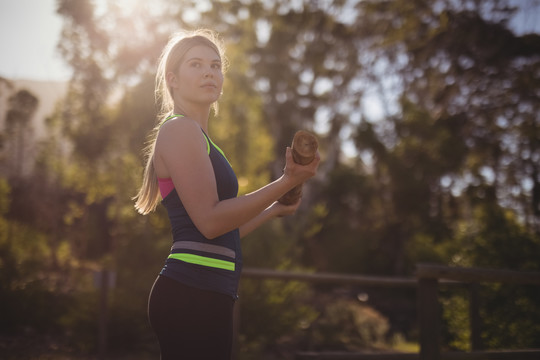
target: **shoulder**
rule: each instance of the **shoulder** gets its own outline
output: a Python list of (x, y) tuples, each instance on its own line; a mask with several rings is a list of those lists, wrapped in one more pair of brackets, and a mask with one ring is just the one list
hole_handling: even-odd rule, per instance
[(167, 121), (163, 123), (159, 129), (158, 135), (166, 135), (172, 132), (176, 132), (195, 131), (201, 132), (199, 124), (194, 120), (188, 117), (178, 117)]
[(172, 157), (176, 159), (181, 159), (185, 157), (198, 158), (200, 161), (204, 155), (208, 155), (207, 147), (208, 149), (207, 141), (202, 130), (199, 125), (195, 120), (188, 118), (176, 118), (168, 121), (160, 128), (156, 138), (154, 154), (158, 158), (167, 158)]
[(171, 119), (161, 126), (156, 139), (153, 157), (153, 161), (156, 173), (160, 177), (165, 178), (172, 177), (174, 180), (174, 174), (192, 174), (196, 166), (198, 166), (208, 160), (207, 149), (207, 145), (202, 130), (197, 122), (188, 118), (178, 118), (176, 119)]
[(160, 144), (166, 144), (170, 143), (177, 144), (195, 144), (203, 142), (206, 142), (203, 132), (198, 123), (194, 120), (187, 117), (181, 117), (172, 119), (164, 123), (158, 131), (156, 142), (156, 146), (160, 146)]

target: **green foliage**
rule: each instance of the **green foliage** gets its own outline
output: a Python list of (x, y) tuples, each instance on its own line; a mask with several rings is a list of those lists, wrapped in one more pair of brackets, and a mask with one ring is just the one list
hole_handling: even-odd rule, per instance
[(389, 328), (388, 320), (381, 314), (372, 308), (361, 304), (357, 301), (344, 299), (327, 303), (325, 308), (321, 315), (312, 326), (311, 333), (312, 341), (316, 349), (335, 350), (346, 350), (373, 349), (386, 346), (386, 339)]
[(492, 349), (510, 349), (537, 348), (540, 344), (538, 336), (540, 329), (539, 325), (540, 316), (538, 312), (538, 304), (540, 300), (540, 292), (537, 286), (498, 286), (494, 285), (485, 288), (481, 295), (483, 299), (481, 313), (483, 323), (482, 326), (482, 339), (486, 347)]
[(448, 347), (453, 350), (467, 351), (471, 351), (470, 338), (471, 331), (469, 324), (469, 299), (462, 294), (452, 294), (442, 299), (441, 303), (443, 314), (443, 320), (445, 324), (445, 334), (447, 338)]
[(288, 282), (269, 280), (246, 280), (242, 281), (240, 297), (240, 314), (241, 348), (248, 350), (245, 358), (247, 359), (269, 353), (278, 353), (283, 347), (292, 346), (303, 336), (304, 330), (316, 317), (317, 313), (309, 303), (312, 294), (307, 285), (302, 283), (292, 281)]
[[(540, 252), (540, 240), (538, 235), (532, 234), (516, 219), (513, 213), (499, 207), (495, 204), (484, 201), (473, 208), (472, 217), (462, 224), (461, 229), (456, 239), (458, 249), (452, 259), (455, 264), (463, 266), (477, 266), (493, 268), (513, 269), (527, 271), (539, 271), (537, 256)], [(489, 284), (482, 287), (480, 294), (481, 303), (480, 307), (482, 323), (481, 332), (482, 340), (488, 349), (538, 347), (538, 335), (540, 330), (536, 324), (540, 315), (537, 306), (540, 300), (540, 290), (534, 286), (521, 286), (506, 284)], [(451, 297), (449, 307), (446, 311), (451, 333), (456, 338), (453, 345), (462, 349), (464, 343), (460, 334), (464, 332), (463, 327), (467, 311), (463, 306), (464, 300), (459, 298)], [(461, 309), (455, 306), (456, 301), (461, 304)], [(461, 318), (462, 324), (457, 323)]]

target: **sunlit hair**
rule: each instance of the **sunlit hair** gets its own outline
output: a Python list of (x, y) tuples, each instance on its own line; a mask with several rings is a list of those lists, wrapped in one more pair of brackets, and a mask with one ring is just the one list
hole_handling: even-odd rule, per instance
[[(157, 123), (150, 136), (147, 146), (144, 151), (146, 164), (144, 172), (142, 185), (138, 193), (134, 198), (135, 202), (135, 207), (139, 213), (146, 215), (155, 209), (160, 199), (159, 188), (157, 178), (153, 164), (153, 159), (156, 139), (160, 125), (167, 117), (173, 114), (174, 110), (174, 105), (173, 90), (167, 83), (166, 78), (166, 74), (170, 72), (177, 72), (187, 52), (192, 48), (199, 45), (207, 46), (215, 51), (219, 55), (222, 66), (222, 72), (226, 72), (227, 62), (225, 57), (223, 44), (217, 33), (206, 29), (201, 29), (196, 31), (176, 33), (172, 36), (160, 56), (156, 75), (155, 86), (155, 99), (159, 110), (157, 119)], [(217, 102), (212, 105), (215, 113), (217, 113)]]

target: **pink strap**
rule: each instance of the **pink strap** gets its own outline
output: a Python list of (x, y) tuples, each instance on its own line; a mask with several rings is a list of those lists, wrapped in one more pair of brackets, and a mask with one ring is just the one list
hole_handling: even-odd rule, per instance
[(174, 184), (171, 178), (158, 178), (158, 183), (160, 191), (162, 198), (165, 198), (174, 188)]

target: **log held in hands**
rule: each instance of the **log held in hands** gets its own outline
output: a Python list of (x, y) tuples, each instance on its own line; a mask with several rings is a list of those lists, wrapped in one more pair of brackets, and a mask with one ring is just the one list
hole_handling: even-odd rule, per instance
[[(294, 162), (301, 165), (306, 165), (310, 163), (314, 160), (318, 147), (318, 141), (314, 134), (301, 130), (294, 135), (291, 148)], [(285, 205), (291, 205), (296, 203), (301, 197), (303, 184), (299, 184), (284, 195), (277, 201)]]

